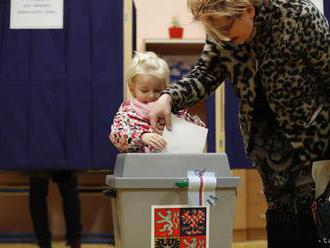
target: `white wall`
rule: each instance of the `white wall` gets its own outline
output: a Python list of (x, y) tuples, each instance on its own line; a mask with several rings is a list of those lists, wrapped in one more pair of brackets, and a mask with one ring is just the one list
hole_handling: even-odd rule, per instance
[(311, 0), (322, 12), (323, 13), (324, 9), (323, 6), (324, 8), (323, 2), (324, 4), (324, 0)]
[(202, 30), (197, 23), (193, 23), (192, 17), (188, 10), (186, 6), (186, 0), (134, 0), (136, 6), (137, 12), (137, 49), (140, 50), (143, 48), (143, 39), (148, 38), (168, 38), (168, 28), (171, 24), (172, 16), (178, 16), (181, 24), (184, 28), (184, 38), (191, 39), (201, 39), (205, 38), (205, 34)]

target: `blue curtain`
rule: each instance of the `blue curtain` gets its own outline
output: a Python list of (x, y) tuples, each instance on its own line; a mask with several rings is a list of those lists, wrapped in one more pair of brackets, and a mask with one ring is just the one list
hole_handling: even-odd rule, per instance
[(324, 13), (330, 23), (330, 0), (324, 0)]
[(52, 169), (101, 169), (113, 167), (116, 153), (108, 141), (108, 135), (112, 119), (122, 100), (123, 65), (122, 14), (123, 5), (122, 0), (64, 0), (64, 30), (9, 30), (9, 16), (10, 0), (1, 0), (0, 5), (0, 110), (0, 169), (21, 170)]

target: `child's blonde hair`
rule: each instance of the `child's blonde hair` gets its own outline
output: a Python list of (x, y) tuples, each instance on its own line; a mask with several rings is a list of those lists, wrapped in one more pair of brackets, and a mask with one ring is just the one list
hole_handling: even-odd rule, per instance
[(127, 82), (129, 86), (131, 85), (134, 80), (134, 77), (141, 74), (146, 75), (150, 75), (160, 79), (164, 79), (165, 86), (168, 86), (169, 80), (170, 70), (169, 72), (169, 67), (166, 61), (157, 56), (154, 52), (135, 52), (135, 54), (129, 67), (127, 73)]
[(259, 0), (188, 0), (187, 4), (195, 20), (201, 22), (203, 27), (208, 34), (214, 39), (219, 42), (227, 41), (230, 39), (226, 35), (222, 34), (216, 30), (212, 24), (211, 17), (222, 17), (237, 18), (241, 16), (244, 12), (247, 7), (256, 6), (258, 5), (263, 1)]

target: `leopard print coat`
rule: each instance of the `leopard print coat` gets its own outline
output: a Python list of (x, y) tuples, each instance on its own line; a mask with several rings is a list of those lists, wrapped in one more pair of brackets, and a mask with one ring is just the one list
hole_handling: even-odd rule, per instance
[(213, 93), (222, 82), (228, 79), (232, 84), (234, 91), (240, 102), (239, 115), (240, 123), (246, 150), (249, 155), (253, 148), (250, 141), (253, 134), (252, 125), (259, 125), (253, 118), (257, 82), (259, 83), (268, 104), (280, 126), (284, 131), (288, 140), (296, 150), (303, 161), (312, 161), (326, 158), (330, 130), (329, 119), (330, 58), (330, 36), (329, 25), (326, 19), (314, 5), (308, 0), (269, 0), (267, 4), (256, 5), (256, 14), (254, 24), (255, 35), (251, 40), (242, 45), (234, 45), (230, 43), (218, 44), (210, 39), (207, 40), (201, 57), (188, 75), (164, 92), (172, 96), (174, 112), (184, 107), (192, 105)]

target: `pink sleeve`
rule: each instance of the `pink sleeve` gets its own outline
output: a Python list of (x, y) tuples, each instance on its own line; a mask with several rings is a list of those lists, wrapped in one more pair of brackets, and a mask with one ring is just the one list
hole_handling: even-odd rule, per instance
[(145, 145), (142, 143), (141, 138), (142, 134), (146, 132), (150, 132), (150, 127), (143, 122), (133, 118), (129, 117), (129, 112), (119, 109), (114, 118), (109, 137), (114, 146), (121, 152), (145, 152)]

